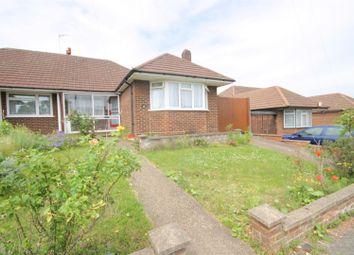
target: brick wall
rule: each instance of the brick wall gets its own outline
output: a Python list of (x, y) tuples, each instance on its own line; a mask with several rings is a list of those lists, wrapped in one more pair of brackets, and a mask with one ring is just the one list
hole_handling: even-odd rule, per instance
[(1, 92), (1, 96), (2, 110), (4, 114), (4, 118), (9, 122), (15, 125), (23, 125), (36, 132), (47, 133), (51, 133), (54, 131), (58, 130), (58, 120), (57, 101), (57, 97), (55, 93), (52, 94), (53, 117), (26, 117), (28, 118), (23, 117), (15, 118), (11, 117), (7, 118), (6, 116), (7, 110), (6, 96), (6, 92)]
[(349, 186), (329, 195), (319, 199), (303, 207), (289, 213), (285, 215), (276, 209), (266, 204), (257, 207), (250, 210), (249, 213), (251, 219), (250, 228), (251, 237), (259, 242), (266, 251), (271, 254), (276, 254), (281, 248), (285, 248), (293, 241), (305, 238), (307, 234), (311, 232), (316, 224), (327, 225), (337, 219), (344, 213), (354, 211), (354, 184)]
[(338, 111), (336, 112), (317, 112), (312, 114), (312, 122), (313, 126), (320, 125), (324, 125), (335, 124), (337, 119), (341, 115), (342, 111)]
[(132, 132), (132, 108), (131, 101), (132, 103), (131, 92), (132, 88), (130, 85), (120, 96), (120, 120), (121, 124), (129, 130), (129, 132)]
[[(209, 87), (208, 102), (209, 111), (150, 111), (149, 81), (135, 80), (132, 84), (133, 88), (134, 102), (134, 132), (137, 134), (144, 134), (172, 135), (183, 134), (203, 133), (218, 132), (218, 115), (217, 100), (216, 87)], [(129, 123), (129, 116), (122, 116), (122, 123)], [(123, 101), (122, 108), (127, 107)], [(122, 96), (124, 97), (126, 92), (124, 92)], [(126, 99), (121, 98), (122, 101)]]

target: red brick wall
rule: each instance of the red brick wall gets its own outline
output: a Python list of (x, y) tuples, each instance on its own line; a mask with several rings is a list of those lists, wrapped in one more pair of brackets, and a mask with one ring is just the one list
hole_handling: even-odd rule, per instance
[(57, 101), (57, 97), (55, 93), (52, 94), (53, 117), (28, 117), (14, 118), (12, 117), (6, 118), (7, 109), (6, 96), (6, 92), (1, 92), (1, 96), (2, 110), (4, 114), (5, 119), (9, 122), (15, 125), (23, 125), (36, 132), (47, 133), (51, 133), (54, 131), (58, 130), (58, 120)]
[(132, 109), (131, 101), (132, 103), (131, 92), (132, 88), (130, 85), (120, 96), (120, 123), (130, 131), (128, 132), (132, 132), (132, 110), (131, 107)]
[(137, 134), (151, 134), (168, 135), (181, 134), (204, 133), (218, 132), (218, 115), (217, 100), (216, 87), (209, 87), (210, 92), (208, 94), (208, 103), (209, 111), (150, 111), (149, 81), (137, 80), (133, 82), (134, 106), (134, 121), (135, 125), (134, 132)]
[(336, 122), (337, 118), (341, 115), (342, 111), (337, 111), (339, 112), (323, 112), (313, 113), (312, 116), (312, 122), (313, 126), (319, 125), (323, 125), (336, 124)]

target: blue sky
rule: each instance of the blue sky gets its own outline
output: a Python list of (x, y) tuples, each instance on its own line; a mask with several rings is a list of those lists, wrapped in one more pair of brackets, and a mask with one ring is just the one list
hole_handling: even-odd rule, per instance
[[(136, 66), (162, 53), (168, 52), (179, 56), (184, 48), (192, 50), (192, 61), (236, 79), (238, 85), (261, 87), (278, 85), (307, 96), (335, 92), (341, 92), (354, 97), (354, 49), (353, 45), (354, 33), (354, 1), (348, 0), (186, 0), (173, 1), (164, 0), (78, 0), (64, 1), (16, 0), (2, 0), (0, 11), (0, 47), (8, 47), (62, 53), (70, 46), (74, 55), (109, 59), (128, 67)], [(59, 49), (58, 34), (67, 34), (60, 41)]]

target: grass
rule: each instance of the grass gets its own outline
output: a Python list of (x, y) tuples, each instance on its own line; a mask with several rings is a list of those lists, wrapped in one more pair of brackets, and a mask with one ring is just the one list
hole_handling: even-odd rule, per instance
[(226, 145), (204, 147), (196, 147), (173, 150), (147, 151), (141, 152), (146, 156), (168, 176), (196, 198), (205, 208), (211, 212), (224, 224), (232, 229), (234, 235), (252, 243), (247, 234), (248, 222), (247, 210), (260, 204), (267, 203), (279, 208), (285, 204), (290, 208), (296, 208), (300, 206), (297, 202), (289, 200), (288, 186), (292, 186), (299, 172), (309, 176), (315, 172), (315, 166), (309, 162), (298, 164), (296, 159), (274, 151), (257, 147), (252, 145), (245, 145), (233, 147)]

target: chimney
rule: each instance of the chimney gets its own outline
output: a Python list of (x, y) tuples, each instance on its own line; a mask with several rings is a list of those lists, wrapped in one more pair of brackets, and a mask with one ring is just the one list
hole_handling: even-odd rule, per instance
[(71, 55), (71, 48), (69, 46), (66, 51), (66, 55)]
[(182, 53), (182, 59), (184, 59), (190, 61), (191, 61), (191, 51), (187, 49), (184, 49)]

